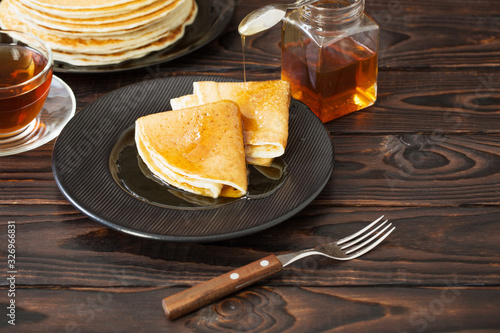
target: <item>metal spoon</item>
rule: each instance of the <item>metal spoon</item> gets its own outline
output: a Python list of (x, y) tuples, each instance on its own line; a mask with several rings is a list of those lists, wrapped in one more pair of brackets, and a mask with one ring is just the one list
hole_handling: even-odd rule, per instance
[(266, 30), (272, 27), (282, 20), (286, 13), (286, 9), (294, 9), (317, 1), (319, 0), (299, 0), (291, 4), (270, 4), (255, 10), (248, 14), (240, 23), (238, 29), (241, 36), (250, 36)]

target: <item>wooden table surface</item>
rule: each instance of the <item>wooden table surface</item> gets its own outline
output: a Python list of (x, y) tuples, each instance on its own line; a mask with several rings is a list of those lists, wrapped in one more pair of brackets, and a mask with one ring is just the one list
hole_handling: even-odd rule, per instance
[[(332, 177), (318, 197), (305, 209), (281, 224), (250, 236), (211, 243), (171, 243), (140, 238), (114, 231), (86, 217), (71, 205), (58, 190), (50, 167), (54, 141), (29, 152), (0, 158), (0, 208), (2, 275), (0, 294), (0, 307), (5, 311), (11, 299), (15, 300), (16, 327), (9, 325), (7, 316), (2, 312), (0, 329), (16, 329), (20, 332), (436, 332), (500, 332), (500, 5), (496, 0), (367, 0), (366, 10), (380, 24), (379, 93), (376, 105), (326, 124), (333, 137), (337, 158)], [(224, 299), (174, 321), (167, 320), (160, 305), (163, 298), (265, 256), (311, 247), (350, 233), (383, 214), (395, 224), (397, 230), (375, 250), (354, 261), (342, 262), (319, 258), (297, 262), (281, 272)], [(77, 112), (103, 95), (124, 86), (146, 80), (182, 75), (204, 74), (243, 79), (241, 44), (236, 26), (245, 15), (268, 1), (240, 1), (228, 26), (218, 38), (206, 46), (178, 60), (132, 71), (102, 74), (56, 74), (71, 86), (77, 98)], [(280, 77), (280, 31), (278, 27), (248, 40), (248, 80), (276, 79)], [(7, 296), (11, 288), (6, 268), (8, 220), (16, 223), (16, 259), (15, 296)]]

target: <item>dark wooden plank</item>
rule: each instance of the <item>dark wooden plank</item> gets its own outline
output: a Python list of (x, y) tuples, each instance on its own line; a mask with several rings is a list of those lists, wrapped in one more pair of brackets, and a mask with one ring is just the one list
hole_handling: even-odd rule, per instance
[(438, 134), (432, 135), (412, 134), (410, 135), (391, 135), (379, 137), (359, 136), (338, 136), (334, 138), (336, 145), (336, 163), (331, 181), (319, 197), (327, 204), (343, 205), (424, 206), (498, 205), (500, 201), (498, 194), (498, 187), (500, 183), (500, 168), (498, 168), (500, 155), (500, 135), (467, 135), (459, 136)]
[[(443, 332), (448, 331), (459, 332), (496, 331), (500, 325), (500, 319), (497, 314), (500, 296), (500, 287), (474, 287), (467, 289), (457, 288), (451, 279), (444, 288), (389, 288), (383, 287), (355, 288), (251, 287), (174, 321), (168, 321), (161, 308), (161, 297), (183, 290), (180, 288), (156, 289), (133, 288), (76, 289), (18, 289), (16, 293), (16, 328), (23, 332), (114, 332), (123, 331), (146, 332), (285, 332), (322, 332), (326, 331), (345, 332)], [(2, 319), (0, 327), (7, 328), (8, 324)], [(2, 301), (1, 306), (5, 308), (7, 304)]]
[[(378, 98), (374, 106), (348, 115), (327, 123), (328, 129), (335, 133), (344, 134), (353, 133), (357, 134), (370, 133), (407, 133), (424, 132), (432, 134), (449, 133), (500, 133), (498, 125), (500, 114), (497, 106), (500, 94), (500, 74), (496, 72), (456, 71), (442, 72), (380, 71), (378, 83)], [(110, 91), (122, 86), (137, 82), (135, 77), (122, 77), (118, 80), (111, 76), (101, 80), (84, 82), (84, 86), (88, 85), (93, 86), (96, 92), (75, 90), (79, 104), (83, 106)], [(279, 79), (279, 73), (269, 73), (264, 75), (249, 74), (249, 80)], [(145, 79), (168, 77), (170, 74), (162, 71), (159, 75), (146, 73)], [(86, 78), (72, 77), (67, 82), (73, 86)], [(239, 78), (239, 73), (216, 73), (216, 75)], [(181, 74), (199, 74), (192, 72), (185, 72)]]
[[(440, 132), (426, 134), (372, 135), (368, 136), (356, 135), (334, 135), (336, 151), (336, 162), (332, 178), (318, 199), (328, 205), (341, 206), (420, 206), (499, 205), (498, 187), (500, 180), (500, 135), (444, 135)], [(28, 158), (22, 155), (5, 158), (7, 168), (0, 175), (0, 204), (68, 204), (53, 181), (50, 166), (50, 145), (41, 150), (30, 154)]]
[(336, 134), (395, 133), (426, 133), (436, 136), (446, 133), (481, 133), (496, 134), (500, 133), (498, 126), (500, 119), (500, 112), (498, 108), (500, 92), (500, 75), (496, 73), (466, 72), (394, 72), (380, 72), (378, 82), (378, 97), (374, 106), (368, 108), (337, 119), (326, 124), (327, 128)]
[(380, 65), (382, 69), (408, 68), (439, 71), (444, 69), (457, 68), (498, 68), (500, 63), (495, 51), (500, 47), (500, 43), (496, 37), (500, 31), (499, 8), (492, 2), (483, 2), (478, 6), (471, 6), (452, 1), (431, 2), (431, 1), (417, 2), (410, 0), (387, 0), (374, 2), (368, 1), (366, 10), (377, 21), (381, 28), (380, 41)]
[[(271, 285), (329, 286), (395, 285), (443, 286), (446, 280), (456, 279), (459, 285), (497, 285), (500, 280), (500, 225), (498, 221), (500, 207), (462, 208), (392, 208), (334, 207), (316, 202), (291, 219), (275, 227), (253, 235), (221, 242), (199, 244), (193, 243), (171, 243), (138, 238), (111, 230), (74, 213), (71, 207), (42, 205), (33, 208), (8, 206), (3, 211), (0, 227), (5, 230), (8, 219), (16, 222), (16, 257), (19, 267), (18, 284), (25, 286), (53, 285), (68, 286), (176, 286), (197, 284), (271, 254), (278, 254), (313, 247), (353, 233), (384, 213), (398, 229), (375, 250), (356, 260), (341, 262), (321, 257), (313, 257), (297, 262), (258, 284)], [(6, 256), (6, 246), (0, 252)], [(6, 232), (2, 232), (2, 239), (6, 239)], [(0, 281), (3, 286), (7, 281)]]
[[(52, 149), (54, 140), (36, 149), (16, 155), (1, 157), (0, 162), (0, 205), (16, 204), (68, 204), (67, 200), (63, 197), (56, 185), (52, 171), (51, 162)], [(2, 212), (2, 207), (0, 206), (0, 212)]]
[(432, 0), (424, 0), (416, 2), (412, 0), (379, 0), (375, 1), (366, 1), (366, 9), (379, 11), (386, 10), (393, 14), (412, 15), (425, 15), (438, 14), (461, 15), (472, 15), (470, 16), (482, 15), (486, 16), (496, 14), (500, 12), (500, 9), (497, 5), (496, 1), (486, 0), (478, 0), (474, 3), (478, 6), (470, 6), (470, 1), (466, 0), (445, 0), (437, 3)]

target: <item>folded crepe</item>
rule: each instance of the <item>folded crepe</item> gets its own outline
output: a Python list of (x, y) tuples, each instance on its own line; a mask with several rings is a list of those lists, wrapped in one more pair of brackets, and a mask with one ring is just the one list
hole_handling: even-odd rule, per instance
[[(221, 197), (215, 198), (204, 196), (189, 192), (171, 186), (167, 190), (171, 195), (186, 202), (187, 203), (202, 207), (211, 206), (228, 202), (231, 202), (234, 198)], [(149, 179), (162, 186), (165, 186), (165, 181), (161, 180), (158, 176), (155, 176), (149, 168), (139, 156), (138, 158), (138, 165), (144, 176)]]
[(193, 94), (169, 100), (174, 110), (210, 103), (222, 100), (230, 100), (238, 103), (242, 116), (244, 132), (245, 153), (247, 162), (251, 164), (262, 165), (270, 165), (274, 158), (283, 155), (286, 147), (288, 135), (288, 125), (290, 98), (290, 86), (288, 82), (281, 80), (274, 80), (270, 81), (232, 82), (222, 82), (202, 81), (193, 83)]
[(221, 196), (226, 197), (240, 197), (246, 194), (248, 184), (240, 112), (237, 104), (231, 101), (222, 101), (180, 110), (163, 112), (142, 117), (136, 120), (135, 139), (139, 154), (144, 162), (154, 175), (171, 185), (189, 192), (214, 198)]
[(282, 178), (284, 173), (285, 173), (285, 165), (282, 159), (274, 159), (271, 164), (267, 166), (257, 165), (253, 165), (253, 167), (263, 175), (269, 179), (274, 180), (278, 180)]

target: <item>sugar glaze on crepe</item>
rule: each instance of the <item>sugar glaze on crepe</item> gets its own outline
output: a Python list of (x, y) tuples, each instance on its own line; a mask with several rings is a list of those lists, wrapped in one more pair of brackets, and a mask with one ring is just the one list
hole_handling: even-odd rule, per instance
[(247, 163), (261, 165), (270, 165), (273, 159), (284, 154), (288, 136), (288, 125), (290, 98), (290, 86), (288, 82), (281, 80), (272, 81), (228, 82), (199, 81), (193, 83), (193, 94), (179, 97), (170, 100), (171, 105), (174, 110), (224, 100), (231, 100), (238, 103), (242, 116), (244, 131), (245, 152)]
[(240, 112), (237, 104), (230, 101), (222, 101), (182, 110), (161, 112), (136, 119), (135, 140), (139, 154), (144, 162), (154, 175), (171, 185), (189, 192), (215, 198), (220, 196), (231, 197), (240, 197), (246, 194), (248, 183)]

